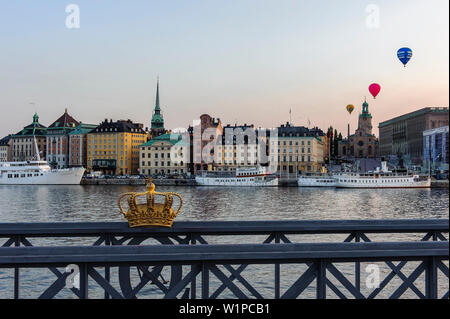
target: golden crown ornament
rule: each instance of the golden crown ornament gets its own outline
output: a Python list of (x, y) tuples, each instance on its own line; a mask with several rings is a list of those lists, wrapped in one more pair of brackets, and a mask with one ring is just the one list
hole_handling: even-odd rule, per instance
[[(172, 227), (173, 222), (180, 211), (182, 206), (182, 195), (173, 192), (163, 193), (155, 192), (155, 186), (152, 181), (152, 179), (148, 179), (146, 187), (148, 191), (141, 193), (125, 193), (119, 196), (118, 203), (120, 211), (128, 221), (130, 228), (139, 227), (153, 226), (168, 227)], [(180, 202), (177, 210), (175, 212), (172, 208), (173, 200), (173, 196), (178, 197)], [(127, 198), (129, 207), (128, 211), (125, 211), (121, 203), (124, 198)], [(164, 196), (165, 198), (164, 203), (155, 203), (155, 196)], [(146, 196), (146, 203), (141, 204), (137, 202), (137, 198)]]

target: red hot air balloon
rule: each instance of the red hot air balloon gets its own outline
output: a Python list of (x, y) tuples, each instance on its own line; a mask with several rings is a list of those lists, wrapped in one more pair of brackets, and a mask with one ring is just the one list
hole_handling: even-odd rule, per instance
[(369, 86), (369, 91), (373, 96), (375, 100), (376, 97), (379, 93), (381, 89), (380, 85), (376, 83), (374, 83)]

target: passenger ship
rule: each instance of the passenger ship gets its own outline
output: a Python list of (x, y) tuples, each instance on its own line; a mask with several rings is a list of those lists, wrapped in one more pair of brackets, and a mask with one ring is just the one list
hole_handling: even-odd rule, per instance
[(381, 171), (378, 167), (376, 171), (368, 173), (350, 173), (352, 172), (338, 173), (333, 175), (335, 182), (337, 188), (431, 188), (431, 178), (428, 176), (421, 176), (417, 174), (400, 173), (392, 172), (387, 169), (387, 162), (383, 161)]
[(257, 168), (239, 168), (232, 172), (204, 172), (201, 174), (196, 176), (196, 181), (198, 185), (205, 186), (236, 186), (259, 187), (278, 186), (278, 177), (274, 174), (267, 173), (264, 167)]
[(46, 161), (41, 161), (16, 162), (8, 162), (0, 163), (0, 185), (72, 185), (79, 184), (83, 176), (85, 170), (83, 167), (77, 168), (62, 169), (52, 170)]
[(333, 176), (334, 175), (326, 174), (320, 174), (316, 175), (312, 174), (307, 174), (309, 175), (300, 175), (297, 181), (299, 187), (335, 187), (336, 185), (336, 181)]

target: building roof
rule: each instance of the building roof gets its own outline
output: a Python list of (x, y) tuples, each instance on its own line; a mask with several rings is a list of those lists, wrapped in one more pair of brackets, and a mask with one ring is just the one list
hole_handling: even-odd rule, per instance
[(9, 141), (10, 141), (12, 136), (10, 135), (9, 135), (1, 139), (0, 140), (0, 146), (2, 146), (9, 145)]
[(299, 137), (303, 136), (312, 137), (325, 136), (324, 132), (320, 129), (316, 127), (310, 129), (306, 127), (302, 126), (292, 126), (288, 121), (285, 125), (281, 125), (278, 129), (278, 136), (281, 137)]
[(429, 113), (433, 113), (444, 114), (449, 112), (449, 108), (445, 107), (426, 107), (413, 112), (408, 113), (391, 119), (383, 122), (379, 123), (379, 128), (390, 125), (397, 122), (402, 121), (416, 117), (422, 115)]
[(143, 125), (139, 123), (134, 123), (130, 120), (121, 120), (114, 122), (112, 120), (108, 121), (106, 118), (103, 122), (90, 132), (91, 133), (100, 133), (113, 132), (111, 133), (122, 132), (131, 133), (146, 134), (144, 130), (142, 129)]
[(87, 124), (80, 122), (78, 126), (72, 131), (68, 134), (70, 135), (74, 135), (87, 134), (93, 130), (98, 126), (94, 124)]
[(13, 137), (32, 136), (42, 136), (46, 135), (47, 128), (39, 123), (39, 121), (38, 123), (39, 117), (36, 112), (33, 116), (33, 123), (23, 128), (20, 132), (16, 133)]
[(79, 122), (74, 119), (73, 117), (68, 114), (67, 109), (65, 109), (65, 113), (61, 116), (54, 122), (48, 127), (48, 130), (59, 130), (63, 129), (65, 130), (69, 129), (69, 130), (73, 129), (79, 125)]
[[(153, 138), (146, 143), (139, 146), (142, 147), (146, 147), (151, 146), (156, 143), (159, 142), (167, 142), (174, 146), (176, 144), (181, 145), (178, 143), (182, 141), (182, 135), (178, 134), (163, 134), (163, 135)], [(188, 145), (188, 143), (183, 143), (183, 145)]]

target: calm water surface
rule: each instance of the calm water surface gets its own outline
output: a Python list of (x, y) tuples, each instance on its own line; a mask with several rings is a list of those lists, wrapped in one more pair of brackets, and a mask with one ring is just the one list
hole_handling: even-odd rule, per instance
[[(301, 220), (316, 219), (320, 220), (331, 219), (393, 219), (416, 218), (449, 218), (449, 193), (447, 189), (380, 189), (368, 190), (346, 189), (286, 188), (247, 188), (165, 187), (159, 186), (156, 191), (165, 192), (171, 191), (181, 193), (184, 201), (183, 208), (177, 220), (201, 221), (214, 220)], [(125, 192), (146, 190), (143, 186), (0, 186), (0, 222), (59, 222), (82, 221), (124, 221), (117, 206), (117, 199), (120, 194)]]

